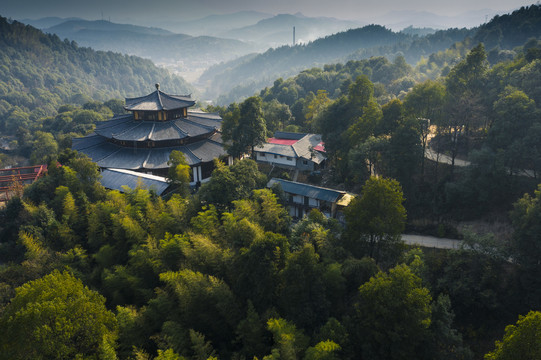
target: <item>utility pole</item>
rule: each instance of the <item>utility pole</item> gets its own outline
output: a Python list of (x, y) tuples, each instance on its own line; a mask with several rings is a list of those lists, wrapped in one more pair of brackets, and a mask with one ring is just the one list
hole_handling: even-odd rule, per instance
[(295, 38), (295, 26), (293, 26), (293, 46), (295, 46), (296, 39)]

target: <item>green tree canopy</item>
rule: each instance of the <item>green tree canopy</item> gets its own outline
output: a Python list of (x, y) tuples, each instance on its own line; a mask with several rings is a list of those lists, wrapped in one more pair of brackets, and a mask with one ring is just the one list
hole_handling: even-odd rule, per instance
[(541, 358), (541, 312), (537, 311), (531, 311), (525, 316), (519, 316), (519, 319), (515, 325), (510, 325), (505, 328), (505, 332), (502, 341), (496, 341), (495, 346), (495, 350), (486, 354), (484, 360), (512, 360), (517, 359), (532, 360)]
[(82, 282), (67, 272), (61, 273), (56, 271), (40, 279), (29, 282), (16, 289), (16, 295), (6, 308), (0, 320), (0, 326), (3, 330), (3, 334), (0, 338), (0, 357), (7, 359), (72, 359), (77, 358), (116, 359), (114, 348), (116, 336), (116, 318), (105, 306), (105, 298), (84, 286)]
[(227, 147), (230, 154), (236, 158), (249, 151), (253, 152), (254, 147), (263, 144), (266, 140), (267, 131), (264, 118), (263, 119), (262, 101), (260, 97), (254, 96), (247, 99), (237, 107), (235, 106), (230, 106), (230, 112), (224, 117), (223, 126), (223, 134), (224, 140), (228, 143)]
[(186, 195), (189, 191), (190, 175), (191, 171), (190, 167), (187, 162), (184, 154), (177, 150), (173, 150), (169, 156), (169, 159), (168, 163), (169, 167), (168, 174), (168, 178), (170, 182), (178, 187), (179, 191), (182, 195)]
[(359, 288), (360, 299), (356, 306), (357, 330), (355, 336), (361, 347), (362, 358), (387, 360), (398, 359), (414, 359), (419, 351), (419, 347), (426, 338), (431, 321), (431, 298), (429, 290), (422, 286), (422, 280), (412, 272), (408, 266), (400, 265), (385, 273), (381, 272)]
[(514, 208), (511, 213), (511, 218), (513, 225), (514, 231), (512, 243), (512, 256), (518, 263), (532, 270), (536, 270), (537, 274), (541, 269), (539, 263), (539, 259), (541, 255), (541, 185), (539, 185), (533, 196), (526, 194), (514, 204)]
[(397, 180), (372, 177), (366, 181), (362, 189), (362, 195), (354, 199), (346, 209), (345, 214), (350, 248), (360, 258), (359, 250), (378, 260), (381, 251), (391, 250), (397, 244), (405, 226), (406, 216), (406, 210), (403, 205), (404, 200), (401, 187)]

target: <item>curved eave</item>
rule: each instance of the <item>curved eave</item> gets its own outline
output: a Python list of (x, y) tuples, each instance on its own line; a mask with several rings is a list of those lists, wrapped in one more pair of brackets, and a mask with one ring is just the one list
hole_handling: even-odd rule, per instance
[(130, 98), (125, 98), (126, 104), (123, 108), (128, 111), (150, 111), (173, 110), (190, 107), (195, 105), (195, 101), (189, 96), (175, 95), (169, 95), (158, 90), (150, 94), (142, 97)]
[[(163, 148), (130, 148), (124, 147), (104, 141), (96, 143), (94, 138), (79, 142), (77, 149), (74, 144), (74, 149), (86, 154), (102, 168), (115, 168), (133, 170), (145, 169), (150, 170), (165, 169), (169, 167), (168, 162), (170, 153), (174, 150), (181, 151), (185, 156), (188, 165), (195, 166), (204, 162), (208, 162), (227, 154), (222, 144), (214, 140), (210, 140), (206, 139), (189, 145)], [(88, 146), (84, 146), (85, 141)]]

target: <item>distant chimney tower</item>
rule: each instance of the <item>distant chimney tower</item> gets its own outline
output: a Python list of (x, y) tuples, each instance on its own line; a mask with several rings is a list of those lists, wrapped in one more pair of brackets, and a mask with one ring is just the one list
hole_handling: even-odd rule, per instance
[(295, 26), (293, 26), (293, 45), (294, 47), (296, 42), (295, 35)]

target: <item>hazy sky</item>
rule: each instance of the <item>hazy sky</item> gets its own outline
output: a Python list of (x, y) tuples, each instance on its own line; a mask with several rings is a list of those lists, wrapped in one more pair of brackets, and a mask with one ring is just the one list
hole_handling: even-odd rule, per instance
[(160, 18), (169, 21), (176, 19), (182, 20), (201, 17), (211, 14), (230, 13), (243, 10), (252, 10), (274, 14), (300, 12), (307, 16), (325, 16), (355, 20), (364, 20), (383, 15), (391, 11), (426, 11), (442, 15), (454, 16), (470, 11), (489, 9), (501, 12), (507, 12), (525, 5), (530, 5), (535, 2), (522, 0), (371, 0), (244, 0), (59, 0), (0, 0), (0, 15), (17, 19), (30, 18), (34, 19), (49, 16), (58, 16), (63, 17), (76, 16), (91, 20), (103, 18), (118, 22), (123, 21), (132, 22), (146, 18), (142, 23), (155, 23), (158, 27)]

